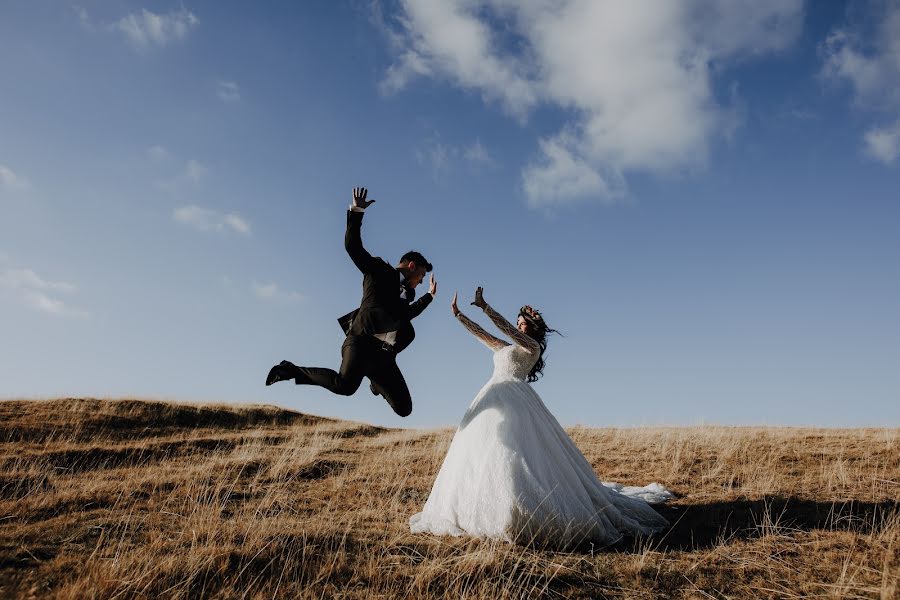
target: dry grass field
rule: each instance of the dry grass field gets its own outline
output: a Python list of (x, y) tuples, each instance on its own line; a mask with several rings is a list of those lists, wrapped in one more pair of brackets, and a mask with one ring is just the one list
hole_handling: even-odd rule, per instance
[(569, 432), (602, 478), (634, 485), (660, 481), (680, 496), (659, 510), (674, 524), (668, 532), (651, 539), (630, 539), (610, 548), (584, 548), (565, 553), (489, 541), (411, 535), (406, 520), (423, 505), (453, 431), (388, 429), (315, 417), (267, 406), (195, 405), (127, 400), (0, 401), (0, 598), (370, 598), (375, 597), (558, 598), (897, 598), (900, 593), (900, 429), (827, 429), (707, 427), (616, 429), (573, 428)]

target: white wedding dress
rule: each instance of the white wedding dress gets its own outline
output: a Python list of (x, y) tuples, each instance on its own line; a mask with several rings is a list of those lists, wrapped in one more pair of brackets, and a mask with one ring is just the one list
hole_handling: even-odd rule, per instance
[(525, 378), (539, 357), (540, 347), (488, 306), (484, 311), (501, 330), (515, 341), (513, 345), (494, 337), (460, 313), (459, 318), (463, 325), (494, 351), (494, 374), (471, 403), (454, 437), (423, 510), (410, 518), (411, 532), (495, 538), (518, 543), (571, 547), (588, 541), (602, 545), (615, 543), (625, 534), (650, 534), (664, 529), (669, 523), (649, 505), (673, 498), (669, 491), (655, 483), (639, 488), (599, 482), (591, 466)]

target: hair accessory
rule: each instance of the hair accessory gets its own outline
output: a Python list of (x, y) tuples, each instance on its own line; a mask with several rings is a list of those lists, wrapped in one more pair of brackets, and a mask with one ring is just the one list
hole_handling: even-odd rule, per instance
[(520, 314), (540, 326), (545, 326), (542, 316), (540, 312), (529, 305), (523, 305), (520, 309)]

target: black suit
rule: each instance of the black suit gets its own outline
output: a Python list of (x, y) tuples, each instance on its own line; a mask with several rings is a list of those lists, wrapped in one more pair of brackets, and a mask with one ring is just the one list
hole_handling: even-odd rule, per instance
[[(341, 395), (352, 395), (359, 387), (365, 375), (376, 385), (398, 416), (406, 416), (411, 413), (412, 405), (409, 390), (396, 362), (396, 355), (411, 343), (415, 335), (411, 321), (426, 308), (433, 298), (429, 293), (412, 303), (414, 291), (408, 286), (405, 290), (406, 299), (401, 298), (402, 273), (381, 258), (373, 257), (363, 248), (361, 237), (362, 212), (348, 211), (345, 248), (356, 266), (363, 274), (363, 296), (358, 309), (338, 319), (346, 334), (342, 349), (342, 363), (339, 372), (323, 368), (299, 367), (295, 381), (299, 384), (319, 385)], [(391, 348), (373, 335), (397, 331), (395, 345)]]

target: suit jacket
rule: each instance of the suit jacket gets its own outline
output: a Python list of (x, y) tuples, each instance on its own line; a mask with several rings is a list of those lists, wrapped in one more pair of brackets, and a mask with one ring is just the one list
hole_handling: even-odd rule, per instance
[(429, 305), (433, 298), (429, 293), (412, 302), (412, 291), (407, 289), (407, 300), (400, 297), (402, 275), (396, 268), (380, 258), (371, 256), (362, 245), (361, 228), (364, 212), (347, 211), (347, 227), (345, 235), (345, 247), (351, 259), (363, 275), (363, 294), (359, 308), (339, 318), (338, 321), (346, 335), (369, 335), (397, 331), (395, 350), (400, 352), (411, 343), (415, 335), (411, 320), (419, 315)]

